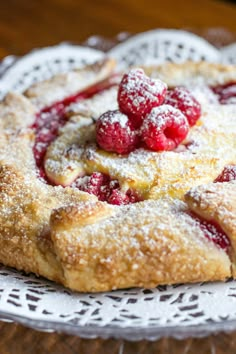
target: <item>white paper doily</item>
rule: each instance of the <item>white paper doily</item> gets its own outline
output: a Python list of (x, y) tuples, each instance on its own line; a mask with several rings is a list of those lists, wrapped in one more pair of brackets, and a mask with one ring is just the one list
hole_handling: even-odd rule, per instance
[[(0, 319), (5, 320), (12, 320), (40, 330), (65, 332), (88, 338), (93, 338), (99, 336), (104, 338), (111, 337), (133, 340), (147, 339), (155, 340), (163, 336), (171, 336), (177, 338), (185, 338), (191, 336), (204, 336), (217, 331), (228, 331), (236, 329), (236, 281), (230, 281), (223, 283), (190, 284), (171, 286), (162, 286), (152, 290), (146, 289), (133, 289), (97, 294), (86, 294), (74, 293), (49, 281), (29, 275), (1, 266), (0, 271)], [(195, 60), (206, 59), (213, 62), (221, 62), (236, 63), (236, 45), (231, 45), (219, 50), (200, 38), (184, 31), (164, 30), (156, 30), (134, 36), (113, 48), (108, 54), (116, 58), (119, 64), (119, 68), (146, 63), (158, 63), (168, 60), (180, 62), (188, 59)], [(54, 74), (95, 61), (105, 55), (102, 51), (68, 44), (63, 44), (58, 46), (34, 51), (23, 58), (7, 57), (0, 67), (0, 97), (10, 90), (22, 91), (35, 81), (47, 78)]]

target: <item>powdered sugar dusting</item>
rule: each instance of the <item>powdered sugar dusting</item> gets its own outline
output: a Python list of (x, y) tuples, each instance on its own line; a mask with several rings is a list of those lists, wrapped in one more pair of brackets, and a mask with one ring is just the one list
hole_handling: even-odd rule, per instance
[(149, 115), (148, 114), (146, 118), (144, 121), (143, 127), (144, 129), (148, 123), (149, 125), (149, 122), (155, 123), (157, 127), (157, 129), (161, 130), (165, 125), (166, 127), (166, 121), (167, 123), (169, 117), (173, 117), (176, 123), (176, 124), (180, 124), (184, 122), (187, 124), (187, 122), (186, 118), (181, 112), (181, 111), (175, 108), (170, 105), (165, 104), (158, 107), (153, 108)]
[(114, 113), (116, 114), (110, 114), (110, 111), (107, 112), (101, 117), (104, 124), (113, 124), (117, 123), (121, 126), (120, 127), (129, 129), (128, 124), (128, 119), (127, 115), (126, 115), (122, 113), (118, 110)]
[(200, 118), (201, 114), (201, 105), (191, 93), (190, 91), (183, 87), (176, 87), (168, 92), (166, 97), (165, 100), (166, 103), (171, 105), (179, 109), (186, 117), (190, 126), (191, 126), (195, 125), (198, 119)]
[(67, 107), (66, 112), (68, 116), (76, 115), (81, 114), (79, 115), (91, 117), (94, 119), (96, 119), (105, 112), (111, 110), (117, 110), (118, 108), (117, 99), (116, 101), (117, 93), (117, 87), (113, 87), (109, 89), (95, 95), (92, 98), (75, 103), (73, 103)]
[[(131, 95), (134, 95), (134, 103), (137, 107), (140, 103), (150, 100), (152, 101), (156, 100), (156, 93), (158, 92), (162, 92), (164, 87), (165, 88), (167, 89), (167, 85), (162, 81), (158, 79), (154, 79), (150, 81), (145, 80), (144, 75), (144, 71), (141, 69), (134, 69), (129, 71), (129, 80), (124, 84), (124, 88), (127, 93)], [(138, 94), (141, 93), (141, 95)]]
[[(87, 264), (94, 264), (98, 267), (106, 267), (106, 275), (101, 283), (102, 287), (106, 288), (106, 283), (112, 279), (114, 289), (123, 285), (123, 279), (130, 284), (138, 286), (153, 285), (176, 279), (196, 279), (203, 274), (207, 277), (208, 268), (221, 261), (229, 271), (229, 261), (227, 255), (206, 238), (199, 225), (187, 212), (186, 205), (179, 201), (173, 201), (169, 199), (164, 199), (160, 201), (146, 201), (131, 205), (109, 208), (106, 214), (96, 222), (79, 225), (69, 232), (63, 227), (57, 234), (58, 245), (61, 239), (66, 240), (66, 249), (70, 249), (70, 245), (79, 246), (80, 252), (79, 262), (82, 273)], [(120, 262), (125, 265), (125, 273), (119, 266)], [(175, 268), (171, 264), (174, 258)], [(212, 257), (207, 257), (210, 251)], [(133, 270), (134, 259), (136, 266)], [(63, 218), (60, 223), (63, 225)]]
[[(204, 185), (201, 185), (195, 188), (193, 188), (188, 192), (186, 196), (186, 200), (190, 208), (199, 216), (208, 220), (212, 220), (226, 233), (230, 240), (235, 253), (236, 247), (235, 239), (236, 221), (236, 215), (235, 211), (236, 199), (236, 180), (225, 183), (212, 183)], [(232, 255), (233, 259), (233, 263), (235, 263), (235, 255)]]
[(103, 80), (109, 76), (112, 72), (114, 65), (114, 61), (111, 59), (105, 58), (100, 61), (98, 61), (93, 64), (85, 66), (82, 70), (74, 70), (67, 73), (63, 74), (54, 75), (51, 79), (42, 81), (35, 84), (30, 87), (25, 93), (25, 94), (30, 100), (38, 109), (39, 111), (43, 108), (47, 107), (57, 102), (62, 100), (66, 97), (76, 94), (78, 92), (83, 91), (90, 86), (95, 84)]
[(159, 79), (154, 79), (152, 80), (148, 77), (147, 77), (142, 69), (131, 69), (128, 73), (124, 75), (119, 87), (118, 96), (118, 100), (120, 109), (124, 112), (129, 114), (142, 115), (149, 112), (152, 108), (159, 105), (164, 101), (165, 95), (167, 89), (167, 85)]

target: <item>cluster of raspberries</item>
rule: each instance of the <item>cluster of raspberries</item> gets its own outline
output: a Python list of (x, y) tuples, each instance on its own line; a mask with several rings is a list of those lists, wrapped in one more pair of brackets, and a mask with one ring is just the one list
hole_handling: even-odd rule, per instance
[(130, 71), (124, 75), (119, 86), (118, 95), (118, 100), (119, 110), (109, 111), (100, 116), (96, 124), (96, 139), (99, 146), (106, 151), (113, 152), (120, 154), (127, 154), (140, 147), (155, 151), (173, 150), (185, 139), (189, 131), (189, 127), (194, 125), (201, 115), (201, 107), (199, 103), (187, 89), (183, 87), (177, 87), (167, 91), (167, 85), (160, 80), (148, 78), (142, 69), (138, 68)]

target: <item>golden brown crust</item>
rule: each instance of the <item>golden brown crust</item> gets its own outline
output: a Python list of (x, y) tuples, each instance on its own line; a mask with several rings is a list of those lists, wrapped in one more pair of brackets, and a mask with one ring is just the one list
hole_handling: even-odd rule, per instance
[(23, 95), (15, 93), (8, 93), (2, 103), (0, 103), (0, 131), (7, 130), (15, 130), (25, 128), (30, 126), (34, 122), (36, 110), (34, 106)]
[(63, 282), (63, 275), (61, 267), (57, 260), (50, 237), (49, 220), (52, 209), (60, 206), (96, 198), (80, 191), (71, 189), (50, 186), (39, 180), (36, 173), (34, 160), (29, 138), (29, 135), (20, 135), (4, 137), (5, 149), (2, 148), (2, 155), (0, 159), (0, 198), (1, 202), (0, 215), (0, 259), (2, 263), (30, 272), (42, 275), (48, 278), (59, 282)]
[(51, 79), (40, 82), (33, 85), (25, 92), (25, 96), (29, 98), (30, 100), (37, 108), (39, 110), (52, 104), (53, 103), (61, 100), (68, 96), (72, 95), (77, 92), (85, 89), (90, 86), (90, 85), (102, 80), (109, 76), (113, 70), (115, 66), (115, 61), (109, 58), (105, 58), (99, 62), (89, 65), (86, 68), (74, 70), (68, 73), (55, 75)]
[(227, 234), (230, 238), (236, 251), (236, 181), (230, 181), (232, 182), (216, 183), (211, 183), (207, 185), (202, 185), (192, 189), (185, 195), (185, 199), (191, 210), (195, 212), (207, 220), (215, 220), (222, 228)]
[[(104, 203), (83, 204), (69, 208), (61, 209), (52, 213), (51, 220), (52, 239), (58, 256), (63, 266), (66, 285), (73, 289), (83, 291), (103, 291), (125, 287), (154, 287), (158, 284), (166, 284), (180, 282), (189, 282), (205, 280), (224, 279), (230, 275), (230, 262), (225, 252), (217, 248), (205, 238), (200, 228), (186, 212), (186, 207), (182, 202), (164, 201), (147, 201), (127, 206), (120, 207), (104, 206)], [(94, 217), (97, 213), (99, 218)], [(70, 224), (70, 219), (74, 220)]]
[(235, 265), (236, 243), (236, 180), (231, 182), (217, 183), (212, 183), (207, 185), (203, 185), (192, 189), (186, 194), (185, 199), (190, 209), (203, 218), (207, 220), (214, 220), (225, 232), (229, 238), (231, 242), (233, 250), (231, 255), (233, 262), (233, 275), (236, 275)]
[[(123, 157), (101, 151), (96, 147), (94, 139), (94, 108), (102, 100), (105, 108), (114, 107), (115, 88), (108, 92), (113, 94), (112, 102), (106, 100), (106, 94), (98, 96), (68, 111), (69, 122), (59, 131), (59, 136), (48, 149), (45, 161), (46, 170), (50, 179), (62, 185), (70, 185), (76, 176), (101, 171), (119, 180), (122, 189), (134, 188), (145, 199), (153, 199), (126, 206), (111, 206), (93, 196), (70, 187), (53, 187), (39, 179), (32, 151), (34, 133), (29, 127), (33, 122), (35, 113), (43, 107), (77, 91), (78, 86), (71, 83), (82, 78), (79, 89), (108, 75), (115, 64), (111, 61), (107, 61), (101, 65), (91, 66), (79, 72), (73, 72), (71, 82), (68, 74), (57, 76), (48, 81), (34, 85), (23, 95), (10, 93), (0, 107), (0, 199), (2, 203), (0, 210), (0, 261), (6, 265), (44, 276), (77, 291), (100, 291), (137, 286), (153, 287), (159, 284), (216, 280), (223, 280), (231, 275), (231, 264), (228, 255), (213, 243), (206, 239), (200, 227), (187, 212), (188, 208), (184, 202), (170, 198), (183, 198), (184, 193), (194, 186), (213, 181), (227, 164), (236, 162), (236, 132), (235, 107), (212, 106), (210, 110), (203, 99), (203, 115), (199, 123), (191, 131), (185, 144), (177, 151), (160, 154), (143, 151), (135, 152)], [(236, 77), (236, 68), (210, 64), (188, 64), (182, 65), (168, 64), (157, 68), (146, 68), (153, 76), (158, 75), (174, 85), (182, 80), (203, 77), (203, 82), (208, 76), (209, 82), (221, 83)], [(229, 207), (233, 197), (228, 201), (223, 198), (213, 214), (214, 200), (207, 202), (208, 196), (203, 186), (203, 194), (210, 211), (231, 239), (234, 248), (236, 227), (235, 218), (225, 221), (219, 210)], [(201, 215), (202, 201), (195, 211), (196, 198), (192, 190), (185, 198), (191, 209)], [(217, 188), (225, 188), (226, 197), (231, 189), (226, 182), (223, 187), (214, 184), (216, 197), (222, 196)], [(230, 186), (235, 189), (235, 182)]]
[(155, 79), (157, 77), (165, 81), (170, 87), (173, 86), (183, 85), (183, 82), (190, 84), (202, 84), (207, 83), (207, 85), (212, 86), (222, 84), (226, 82), (231, 82), (236, 81), (236, 74), (234, 65), (227, 65), (215, 63), (199, 62), (197, 63), (188, 61), (177, 65), (170, 62), (163, 65), (156, 66), (152, 66), (144, 68), (146, 73)]

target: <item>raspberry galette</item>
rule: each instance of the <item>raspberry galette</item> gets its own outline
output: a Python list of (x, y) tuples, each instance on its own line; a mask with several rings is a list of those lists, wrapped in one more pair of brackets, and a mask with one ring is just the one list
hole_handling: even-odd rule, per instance
[(115, 62), (109, 58), (81, 69), (55, 76), (49, 80), (34, 84), (23, 94), (9, 93), (0, 105), (0, 260), (3, 264), (40, 275), (78, 291), (102, 291), (131, 287), (154, 287), (160, 284), (221, 280), (235, 275), (236, 213), (236, 67), (205, 63), (165, 64), (161, 66), (137, 68), (125, 73), (115, 74)]

